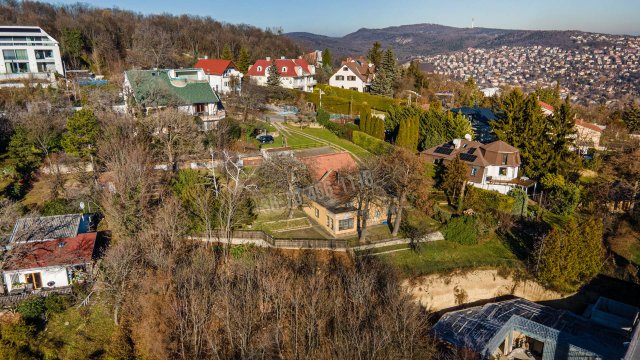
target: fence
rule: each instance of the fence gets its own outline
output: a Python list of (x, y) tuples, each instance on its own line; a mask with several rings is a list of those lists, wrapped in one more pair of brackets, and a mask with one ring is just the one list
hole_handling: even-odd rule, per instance
[[(212, 235), (213, 241), (220, 242), (226, 242), (229, 237), (232, 244), (242, 244), (251, 243), (260, 246), (267, 245), (276, 248), (301, 249), (327, 249), (345, 251), (349, 248), (347, 241), (340, 239), (277, 239), (270, 235), (262, 231), (244, 230), (233, 230), (228, 238), (222, 231), (215, 231)], [(205, 240), (202, 236), (199, 238)]]

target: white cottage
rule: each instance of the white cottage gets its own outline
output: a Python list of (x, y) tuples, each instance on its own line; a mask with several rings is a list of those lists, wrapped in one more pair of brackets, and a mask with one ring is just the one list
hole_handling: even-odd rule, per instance
[(46, 288), (56, 288), (70, 286), (75, 280), (82, 281), (90, 270), (93, 259), (96, 243), (97, 233), (89, 231), (89, 218), (80, 214), (18, 219), (9, 240), (8, 249), (3, 266), (3, 279), (7, 292), (11, 293), (35, 290)]
[(241, 89), (241, 82), (243, 77), (243, 73), (237, 69), (236, 65), (231, 60), (213, 59), (200, 59), (194, 67), (200, 69), (202, 69), (208, 78), (211, 88), (218, 93), (224, 94), (235, 93), (240, 93)]

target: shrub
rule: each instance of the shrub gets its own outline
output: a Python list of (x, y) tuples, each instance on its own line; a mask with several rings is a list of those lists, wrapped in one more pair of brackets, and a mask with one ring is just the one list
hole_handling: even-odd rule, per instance
[(476, 228), (476, 221), (474, 217), (466, 216), (453, 218), (445, 227), (443, 233), (446, 240), (455, 242), (464, 245), (473, 245), (478, 243)]
[(26, 320), (34, 320), (42, 318), (45, 312), (45, 301), (43, 297), (37, 296), (23, 301), (17, 306), (17, 310), (22, 316)]
[(468, 186), (465, 196), (465, 201), (468, 208), (471, 208), (477, 212), (488, 212), (497, 211), (505, 213), (512, 213), (514, 206), (514, 198), (496, 192)]
[(320, 109), (317, 114), (316, 119), (318, 123), (337, 136), (351, 141), (352, 137), (353, 127), (349, 127), (345, 125), (341, 125), (330, 121), (330, 116), (327, 112), (322, 109)]
[(394, 146), (384, 141), (371, 136), (359, 131), (353, 131), (352, 137), (352, 141), (357, 145), (370, 152), (374, 154), (380, 155), (385, 154), (391, 151)]
[(67, 200), (61, 199), (53, 199), (44, 203), (40, 212), (42, 216), (64, 215), (69, 213), (78, 212), (79, 210), (73, 207)]
[(434, 204), (433, 207), (433, 215), (434, 219), (435, 219), (441, 223), (445, 224), (449, 222), (450, 221), (452, 217), (452, 213), (446, 210), (441, 208), (438, 204)]
[(44, 306), (48, 315), (53, 314), (61, 313), (65, 311), (69, 306), (69, 301), (67, 297), (56, 294), (52, 294), (44, 298)]

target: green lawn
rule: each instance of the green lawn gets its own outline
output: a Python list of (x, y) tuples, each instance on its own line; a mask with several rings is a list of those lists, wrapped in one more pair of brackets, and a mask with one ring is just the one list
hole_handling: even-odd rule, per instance
[[(391, 238), (391, 231), (387, 225), (377, 225), (373, 226), (369, 225), (367, 228), (367, 241), (371, 242), (389, 239)], [(357, 235), (353, 235), (345, 238), (348, 242), (350, 246), (364, 245), (359, 243), (358, 237)]]
[(476, 245), (463, 246), (449, 241), (440, 241), (421, 244), (419, 251), (402, 251), (388, 254), (380, 255), (379, 259), (399, 269), (409, 275), (421, 275), (439, 272), (444, 272), (456, 269), (486, 267), (516, 267), (522, 264), (499, 239), (495, 239), (483, 241)]
[(342, 147), (346, 149), (350, 152), (363, 159), (370, 157), (371, 153), (368, 152), (362, 148), (345, 139), (340, 138), (328, 130), (324, 128), (305, 128), (301, 129), (292, 125), (287, 124), (289, 127), (303, 132)]
[(53, 315), (47, 323), (46, 329), (40, 333), (38, 341), (42, 344), (40, 348), (48, 354), (47, 358), (72, 359), (87, 359), (100, 358), (112, 340), (112, 336), (115, 329), (112, 316), (106, 308), (97, 301), (92, 306), (79, 308), (74, 305), (62, 313)]

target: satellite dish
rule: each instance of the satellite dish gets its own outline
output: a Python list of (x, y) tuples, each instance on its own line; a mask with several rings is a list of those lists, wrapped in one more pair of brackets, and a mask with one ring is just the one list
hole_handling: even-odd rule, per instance
[(471, 141), (472, 140), (472, 136), (469, 134), (465, 134), (464, 138), (468, 141)]
[(84, 202), (80, 202), (79, 206), (81, 210), (84, 210), (85, 208), (85, 204)]

